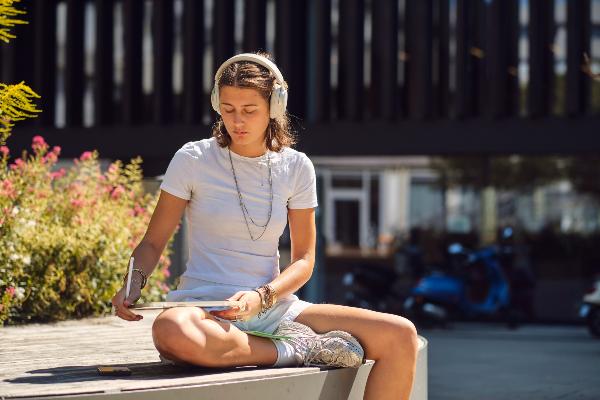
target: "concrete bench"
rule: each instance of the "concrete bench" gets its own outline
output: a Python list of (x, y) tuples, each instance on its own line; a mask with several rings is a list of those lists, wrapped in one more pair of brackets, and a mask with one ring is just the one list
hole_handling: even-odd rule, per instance
[[(358, 369), (280, 368), (265, 368), (247, 367), (223, 370), (200, 368), (183, 368), (160, 364), (149, 333), (153, 317), (146, 315), (140, 323), (129, 323), (113, 317), (97, 318), (51, 324), (8, 327), (0, 330), (0, 399), (27, 398), (106, 400), (110, 399), (179, 400), (223, 400), (237, 398), (271, 400), (303, 399), (361, 399), (373, 362), (369, 361)], [(427, 341), (421, 337), (416, 379), (411, 400), (427, 400)], [(131, 376), (117, 377), (104, 377), (97, 374), (96, 367), (101, 365), (128, 366), (133, 372)], [(135, 343), (135, 351), (131, 350), (131, 343)]]

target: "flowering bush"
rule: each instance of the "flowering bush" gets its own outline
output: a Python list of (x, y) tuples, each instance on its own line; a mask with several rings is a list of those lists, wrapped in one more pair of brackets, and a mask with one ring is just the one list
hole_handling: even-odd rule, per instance
[[(0, 324), (30, 321), (47, 321), (101, 314), (110, 310), (110, 299), (122, 284), (121, 278), (127, 266), (131, 253), (144, 234), (157, 199), (157, 194), (145, 194), (142, 185), (141, 159), (135, 159), (125, 166), (119, 161), (112, 163), (106, 172), (101, 172), (97, 152), (84, 152), (69, 170), (55, 168), (60, 151), (59, 147), (50, 148), (41, 136), (36, 136), (33, 141), (31, 154), (25, 153), (8, 165), (9, 149), (0, 145)], [(169, 288), (163, 281), (168, 275), (170, 245), (166, 250), (143, 292), (141, 301), (163, 301)]]

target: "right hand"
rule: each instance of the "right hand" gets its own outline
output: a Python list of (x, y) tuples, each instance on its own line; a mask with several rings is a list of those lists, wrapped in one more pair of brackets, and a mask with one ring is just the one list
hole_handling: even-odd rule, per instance
[(138, 321), (144, 318), (140, 315), (134, 313), (128, 308), (132, 305), (141, 297), (141, 280), (135, 274), (132, 278), (129, 296), (125, 299), (126, 286), (122, 287), (113, 297), (111, 301), (112, 304), (115, 309), (115, 314), (122, 319), (129, 321)]

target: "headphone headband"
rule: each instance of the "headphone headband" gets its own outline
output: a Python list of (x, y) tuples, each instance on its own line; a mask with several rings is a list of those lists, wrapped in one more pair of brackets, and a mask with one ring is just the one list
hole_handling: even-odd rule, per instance
[(283, 86), (284, 82), (284, 79), (282, 74), (276, 65), (271, 61), (265, 57), (256, 54), (250, 53), (243, 53), (234, 56), (223, 62), (215, 74), (215, 85), (217, 85), (220, 77), (224, 70), (230, 65), (236, 62), (246, 61), (258, 63), (271, 71), (275, 76), (278, 83)]

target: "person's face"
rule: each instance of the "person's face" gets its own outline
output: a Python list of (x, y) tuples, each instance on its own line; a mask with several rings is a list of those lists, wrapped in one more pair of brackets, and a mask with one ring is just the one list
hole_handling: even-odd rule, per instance
[(243, 155), (252, 156), (256, 156), (261, 155), (264, 151), (266, 130), (269, 123), (269, 106), (267, 102), (260, 94), (257, 90), (249, 88), (242, 88), (230, 86), (221, 86), (219, 94), (221, 115), (227, 131), (232, 139), (231, 149), (235, 151), (240, 151), (248, 153)]

